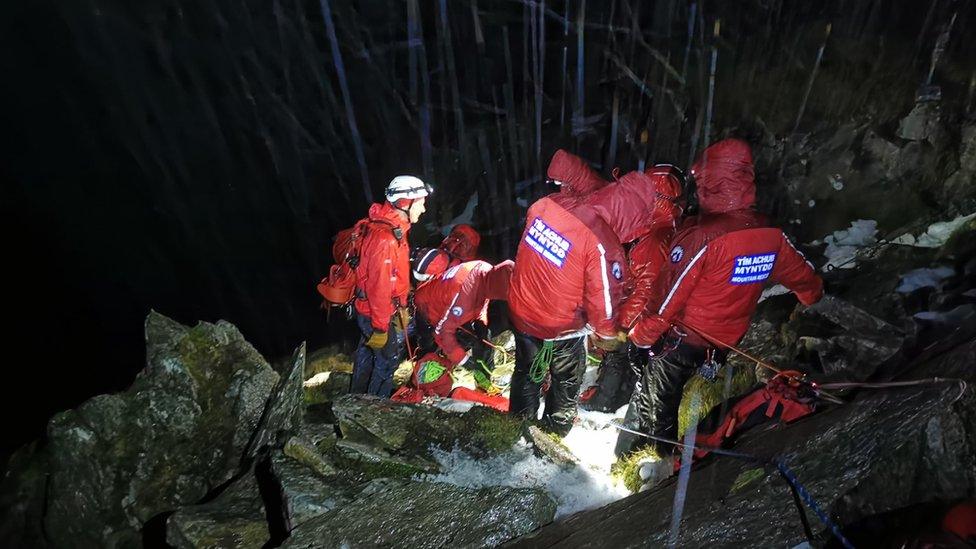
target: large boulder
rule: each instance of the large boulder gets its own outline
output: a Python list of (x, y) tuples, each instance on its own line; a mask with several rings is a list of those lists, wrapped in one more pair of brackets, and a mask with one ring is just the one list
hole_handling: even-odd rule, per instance
[(289, 548), (350, 547), (387, 547), (408, 545), (417, 548), (462, 547), (492, 547), (549, 523), (555, 515), (556, 502), (541, 489), (498, 487), (470, 489), (447, 484), (399, 479), (378, 479), (367, 484), (354, 501), (307, 521), (294, 530), (282, 546)]
[(168, 518), (166, 542), (179, 549), (203, 549), (231, 547), (245, 549), (259, 549), (269, 541), (269, 532), (265, 509), (253, 471), (248, 471), (242, 478), (234, 482), (215, 499), (204, 504), (189, 506), (180, 509)]
[(57, 414), (48, 425), (48, 452), (50, 463), (45, 531), (54, 546), (126, 547), (140, 544), (142, 526), (154, 516), (197, 501), (214, 488), (230, 479), (239, 468), (246, 449), (258, 426), (270, 393), (280, 377), (231, 323), (201, 323), (191, 329), (154, 312), (146, 320), (147, 365), (127, 392), (94, 397), (76, 409)]
[[(945, 383), (865, 392), (846, 405), (838, 406), (791, 425), (745, 433), (736, 444), (735, 450), (753, 456), (780, 456), (833, 522), (845, 526), (869, 516), (921, 502), (971, 497), (976, 490), (976, 393), (970, 388), (963, 393), (958, 385)], [(692, 472), (678, 542), (681, 547), (720, 546), (747, 546), (792, 547), (805, 540), (799, 519), (793, 516), (791, 491), (774, 469), (731, 457), (715, 456)], [(516, 541), (513, 547), (595, 546), (622, 547), (664, 546), (668, 539), (677, 479), (671, 478), (654, 490), (639, 493), (597, 510), (580, 513)], [(976, 357), (976, 342), (971, 341), (931, 362), (917, 367), (912, 378), (929, 376), (933, 371), (965, 373), (972, 379), (971, 363)], [(808, 512), (814, 533), (821, 543), (830, 535), (828, 529)]]
[(344, 465), (359, 469), (374, 477), (399, 476), (409, 477), (415, 474), (436, 472), (437, 466), (432, 453), (432, 448), (449, 449), (458, 447), (479, 456), (500, 452), (511, 448), (521, 435), (521, 423), (486, 407), (476, 406), (464, 413), (449, 412), (430, 406), (399, 403), (366, 395), (345, 395), (336, 400), (332, 408), (342, 436), (337, 443), (338, 454)]

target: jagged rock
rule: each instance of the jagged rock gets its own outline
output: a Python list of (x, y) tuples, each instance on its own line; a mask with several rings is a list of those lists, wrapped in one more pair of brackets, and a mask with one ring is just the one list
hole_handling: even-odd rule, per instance
[(941, 121), (941, 106), (939, 101), (925, 101), (916, 103), (910, 113), (899, 122), (897, 135), (903, 139), (914, 141), (927, 141), (936, 146), (941, 145), (945, 138), (945, 130)]
[(357, 471), (365, 475), (369, 478), (408, 478), (418, 475), (436, 473), (440, 471), (438, 464), (433, 460), (413, 454), (399, 455), (383, 447), (348, 440), (340, 439), (336, 445), (335, 455), (340, 464), (345, 468)]
[(312, 518), (319, 516), (351, 501), (358, 491), (352, 483), (340, 479), (323, 477), (319, 472), (280, 452), (274, 452), (271, 457), (271, 470), (281, 497), (283, 519), (286, 529), (291, 530)]
[(316, 443), (303, 437), (292, 437), (285, 444), (283, 450), (284, 454), (308, 467), (320, 475), (325, 477), (336, 474), (338, 471), (333, 463), (325, 457), (326, 454), (320, 451), (317, 447)]
[(554, 500), (540, 489), (499, 487), (468, 489), (448, 484), (403, 480), (381, 479), (370, 482), (354, 501), (306, 522), (294, 530), (283, 546), (288, 548), (353, 547), (373, 547), (406, 545), (417, 548), (456, 547), (491, 547), (533, 530), (553, 519), (556, 507)]
[(180, 549), (203, 549), (231, 547), (238, 548), (261, 548), (269, 539), (269, 533), (265, 510), (253, 471), (248, 471), (245, 476), (236, 481), (215, 499), (205, 504), (183, 507), (168, 518), (166, 542)]
[(444, 411), (430, 406), (405, 404), (366, 395), (347, 395), (335, 400), (333, 410), (342, 435), (338, 445), (347, 450), (360, 451), (365, 448), (375, 448), (377, 455), (408, 456), (430, 459), (431, 446), (447, 449), (457, 446), (480, 455), (509, 449), (520, 436), (520, 424), (507, 416), (485, 407), (475, 407), (461, 414)]
[(976, 210), (976, 124), (962, 127), (958, 158), (959, 168), (946, 180), (942, 195), (943, 197), (942, 203), (946, 205), (949, 214), (968, 214)]
[(827, 295), (817, 303), (803, 310), (791, 328), (803, 332), (803, 323), (815, 323), (819, 325), (813, 332), (824, 335), (800, 335), (797, 343), (803, 352), (816, 353), (820, 370), (826, 378), (859, 381), (866, 379), (876, 372), (879, 367), (898, 353), (904, 343), (905, 335), (902, 330), (834, 296)]
[(147, 364), (130, 389), (121, 394), (101, 395), (53, 418), (48, 427), (50, 474), (45, 531), (53, 545), (119, 547), (139, 544), (141, 526), (158, 514), (197, 501), (209, 491), (229, 479), (239, 467), (247, 445), (257, 427), (271, 391), (279, 377), (233, 325), (222, 321), (216, 324), (201, 323), (190, 329), (154, 312), (146, 318)]
[[(784, 455), (788, 466), (830, 519), (844, 526), (871, 515), (903, 507), (915, 502), (966, 498), (976, 491), (976, 394), (971, 387), (957, 400), (961, 388), (954, 384), (935, 385), (862, 392), (851, 402), (790, 425), (746, 433), (736, 442), (735, 451), (757, 456)], [(805, 539), (799, 520), (793, 515), (791, 491), (773, 468), (757, 468), (756, 463), (717, 455), (692, 472), (677, 546), (682, 547), (723, 546), (793, 547)], [(676, 483), (672, 478), (653, 490), (639, 493), (596, 510), (583, 512), (515, 541), (511, 547), (659, 547), (667, 542)], [(971, 362), (976, 355), (976, 342), (971, 341), (926, 366), (943, 371), (947, 363), (958, 365), (972, 380)], [(820, 543), (830, 535), (826, 527), (808, 510), (811, 526)], [(923, 378), (929, 370), (923, 364), (911, 378)]]
[(294, 352), (286, 367), (284, 375), (279, 381), (266, 405), (260, 424), (249, 446), (247, 454), (252, 457), (264, 446), (275, 443), (282, 437), (284, 433), (295, 432), (301, 425), (303, 413), (303, 386), (305, 363), (305, 344), (303, 343)]
[(526, 436), (533, 445), (533, 451), (538, 455), (547, 457), (558, 465), (565, 466), (573, 466), (580, 462), (573, 453), (554, 435), (545, 432), (533, 425), (526, 428)]

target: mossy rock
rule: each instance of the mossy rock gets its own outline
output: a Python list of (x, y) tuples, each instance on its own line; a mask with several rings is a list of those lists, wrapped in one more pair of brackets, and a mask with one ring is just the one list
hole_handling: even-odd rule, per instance
[[(716, 380), (711, 382), (696, 374), (685, 385), (678, 415), (678, 437), (682, 436), (692, 421), (698, 422), (703, 418), (716, 406), (723, 402), (725, 382), (724, 377), (727, 371), (724, 367)], [(756, 384), (755, 369), (739, 367), (733, 369), (733, 378), (728, 398), (731, 399), (746, 393)], [(700, 405), (697, 409), (691, 409), (692, 395), (697, 393)]]
[(157, 514), (195, 502), (234, 475), (240, 466), (248, 444), (253, 439), (272, 390), (280, 378), (234, 326), (225, 322), (187, 327), (156, 313), (150, 313), (146, 321), (147, 364), (130, 389), (123, 393), (94, 397), (77, 408), (56, 415), (48, 424), (50, 469), (44, 530), (54, 546), (119, 546), (141, 538), (141, 527)]
[(230, 547), (246, 549), (263, 547), (270, 539), (265, 510), (253, 472), (249, 471), (245, 476), (230, 486), (214, 500), (207, 503), (182, 508), (167, 519), (167, 542), (179, 549), (204, 549)]
[(306, 364), (305, 373), (305, 379), (307, 380), (320, 373), (325, 372), (339, 372), (351, 374), (353, 370), (353, 362), (351, 357), (340, 350), (338, 346), (328, 346), (316, 350), (309, 354)]
[(631, 492), (634, 493), (638, 492), (642, 485), (643, 481), (640, 476), (640, 468), (643, 463), (660, 461), (661, 457), (655, 449), (645, 447), (620, 457), (611, 467), (611, 476)]

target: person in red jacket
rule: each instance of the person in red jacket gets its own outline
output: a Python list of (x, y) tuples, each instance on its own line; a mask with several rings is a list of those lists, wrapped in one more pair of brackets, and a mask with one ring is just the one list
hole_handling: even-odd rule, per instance
[(779, 228), (769, 227), (765, 217), (753, 210), (755, 202), (754, 168), (749, 144), (739, 139), (725, 139), (707, 148), (692, 168), (701, 214), (684, 222), (672, 242), (668, 260), (659, 276), (653, 312), (642, 317), (628, 335), (637, 346), (651, 348), (652, 358), (634, 395), (627, 417), (637, 420), (639, 430), (673, 440), (677, 434), (677, 414), (684, 384), (704, 362), (722, 364), (726, 356), (728, 345), (736, 345), (746, 332), (764, 285), (768, 283), (780, 283), (793, 291), (804, 305), (813, 304), (822, 297), (822, 281), (813, 268)]
[(542, 427), (561, 436), (569, 432), (576, 416), (576, 398), (586, 357), (586, 336), (592, 333), (595, 346), (614, 351), (620, 344), (617, 325), (617, 310), (626, 280), (626, 259), (621, 245), (644, 234), (653, 215), (656, 199), (650, 177), (640, 172), (632, 172), (611, 185), (590, 194), (583, 200), (561, 191), (536, 201), (529, 209), (517, 252), (509, 297), (510, 316), (515, 329), (516, 365), (511, 384), (511, 414), (536, 420), (541, 383), (548, 368), (550, 380)]
[[(683, 211), (681, 198), (685, 179), (682, 171), (671, 165), (663, 164), (651, 167), (644, 172), (652, 178), (657, 202), (646, 233), (638, 238), (626, 252), (631, 279), (625, 290), (625, 298), (619, 309), (618, 323), (624, 331), (631, 329), (643, 312), (651, 296), (655, 281), (668, 256), (669, 244), (674, 234), (676, 224)], [(646, 359), (646, 353), (641, 352), (633, 345), (629, 343), (619, 350), (605, 353), (601, 362), (597, 383), (581, 396), (581, 408), (604, 412), (614, 412), (629, 401), (636, 378), (633, 365), (642, 366), (641, 361)]]
[(414, 277), (421, 283), (414, 293), (421, 347), (439, 347), (455, 368), (461, 365), (473, 373), (478, 387), (488, 392), (494, 390), (491, 380), (491, 374), (494, 368), (493, 349), (486, 343), (490, 336), (488, 325), (488, 305), (491, 300), (506, 300), (514, 264), (510, 259), (493, 266), (487, 262), (478, 260), (461, 263), (446, 269), (448, 262), (447, 254), (438, 249), (420, 250), (413, 264)]
[(362, 242), (359, 261), (355, 268), (357, 277), (354, 305), (357, 313), (357, 320), (362, 336), (354, 357), (354, 366), (350, 390), (354, 393), (367, 393), (388, 398), (392, 393), (392, 377), (403, 352), (406, 315), (400, 313), (405, 310), (410, 289), (409, 248), (407, 234), (412, 223), (416, 223), (425, 210), (425, 200), (431, 191), (430, 187), (415, 176), (397, 176), (387, 185), (385, 203), (371, 205), (368, 216), (370, 221), (369, 230)]
[(479, 233), (471, 225), (465, 224), (459, 224), (454, 226), (449, 235), (445, 237), (438, 247), (446, 252), (450, 255), (452, 265), (476, 259), (481, 238)]

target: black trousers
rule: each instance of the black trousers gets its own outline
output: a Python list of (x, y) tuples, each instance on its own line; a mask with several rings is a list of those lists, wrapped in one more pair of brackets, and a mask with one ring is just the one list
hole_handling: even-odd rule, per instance
[(581, 407), (587, 410), (603, 412), (612, 412), (627, 404), (632, 395), (637, 378), (637, 373), (647, 360), (647, 352), (628, 342), (624, 347), (619, 350), (605, 353), (600, 366), (595, 390), (589, 399), (581, 403)]
[[(677, 439), (678, 425), (678, 413), (684, 386), (706, 359), (708, 349), (689, 345), (681, 341), (671, 352), (663, 352), (661, 348), (667, 346), (666, 342), (651, 349), (656, 353), (641, 370), (641, 375), (634, 389), (624, 422), (628, 428), (672, 440)], [(659, 443), (647, 438), (620, 431), (614, 453), (619, 456), (642, 447), (651, 446), (658, 449), (659, 453), (671, 453), (673, 445)], [(720, 363), (724, 363), (727, 353), (716, 351), (713, 359)]]
[[(544, 415), (542, 419), (542, 428), (564, 437), (569, 432), (577, 415), (576, 403), (586, 359), (585, 335), (570, 339), (553, 341), (553, 356), (549, 365), (550, 381), (545, 397)], [(533, 361), (543, 345), (545, 341), (515, 330), (516, 362), (510, 389), (510, 414), (533, 421), (537, 419), (542, 383), (533, 381), (530, 377), (530, 369)]]

